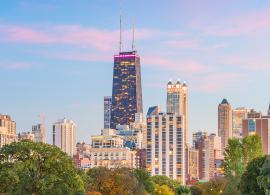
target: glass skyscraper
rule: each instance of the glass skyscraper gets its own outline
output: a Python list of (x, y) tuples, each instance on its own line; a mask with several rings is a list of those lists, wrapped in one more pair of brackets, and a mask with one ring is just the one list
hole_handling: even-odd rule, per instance
[(114, 64), (113, 79), (112, 100), (111, 123), (111, 128), (115, 128), (119, 124), (124, 125), (128, 125), (135, 121), (135, 113), (143, 113), (142, 100), (141, 74), (140, 62), (140, 58), (136, 51), (132, 51), (130, 52), (121, 52), (117, 55), (114, 56)]

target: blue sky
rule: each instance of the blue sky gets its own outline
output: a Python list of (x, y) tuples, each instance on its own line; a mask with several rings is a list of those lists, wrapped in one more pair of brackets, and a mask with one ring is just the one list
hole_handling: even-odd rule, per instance
[(203, 1), (172, 1), (152, 0), (146, 1), (108, 0), (74, 1), (70, 0), (26, 1), (14, 1), (0, 1), (0, 85), (1, 89), (0, 113), (9, 114), (17, 123), (17, 131), (29, 131), (32, 125), (39, 122), (38, 114), (42, 113), (46, 114), (47, 140), (51, 142), (52, 123), (60, 118), (67, 117), (73, 119), (77, 125), (78, 141), (89, 142), (90, 135), (99, 134), (103, 124), (103, 96), (111, 95), (113, 59), (113, 55), (118, 52), (119, 32), (119, 16), (121, 11), (123, 23), (123, 48), (128, 51), (131, 47), (131, 26), (135, 22), (135, 45), (141, 57), (144, 112), (149, 106), (160, 105), (165, 111), (166, 93), (166, 84), (169, 79), (187, 81), (190, 92), (189, 100), (190, 108), (190, 131), (205, 130), (211, 132), (217, 132), (217, 107), (223, 97), (227, 98), (234, 108), (242, 106), (259, 110), (265, 113), (270, 100), (268, 86), (270, 79), (270, 58), (269, 54), (270, 44), (270, 1), (255, 2), (250, 0)]

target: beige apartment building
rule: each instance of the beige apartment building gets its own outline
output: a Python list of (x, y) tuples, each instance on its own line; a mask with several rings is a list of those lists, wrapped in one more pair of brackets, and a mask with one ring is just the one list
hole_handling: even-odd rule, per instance
[(4, 115), (0, 114), (0, 148), (5, 145), (17, 141), (16, 128), (16, 122), (12, 120), (10, 116), (6, 115)]

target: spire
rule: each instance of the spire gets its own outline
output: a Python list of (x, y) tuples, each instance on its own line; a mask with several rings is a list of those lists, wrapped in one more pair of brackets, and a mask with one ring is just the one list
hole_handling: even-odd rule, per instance
[(120, 34), (119, 47), (119, 52), (123, 51), (122, 50), (122, 27), (121, 14), (120, 16)]
[(133, 21), (132, 30), (132, 51), (136, 51), (135, 50), (134, 38), (135, 30), (134, 23)]

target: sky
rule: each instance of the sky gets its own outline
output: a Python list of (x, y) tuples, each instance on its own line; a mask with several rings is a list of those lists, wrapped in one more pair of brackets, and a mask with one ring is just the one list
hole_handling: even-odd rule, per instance
[(146, 113), (149, 106), (158, 105), (165, 111), (166, 95), (166, 85), (169, 80), (187, 82), (189, 89), (189, 115), (190, 133), (201, 130), (211, 132), (217, 132), (217, 107), (223, 98), (227, 98), (232, 107), (247, 107), (266, 113), (270, 99), (269, 85), (270, 79), (270, 1), (237, 0), (204, 1), (188, 0), (138, 0), (134, 1), (122, 0), (49, 0), (45, 1), (25, 0), (0, 1), (0, 113), (10, 115), (17, 124), (17, 132), (30, 131), (32, 125), (40, 122), (39, 114), (44, 114), (47, 131), (47, 142), (52, 143), (52, 124), (61, 118), (66, 117), (72, 119), (77, 125), (77, 140), (89, 143), (91, 135), (99, 134), (103, 126), (103, 97), (112, 94), (113, 55), (118, 53), (119, 47), (119, 16), (122, 15), (123, 38), (123, 50), (131, 50), (132, 30), (132, 23), (135, 27), (135, 47), (141, 59), (143, 98), (144, 112)]

